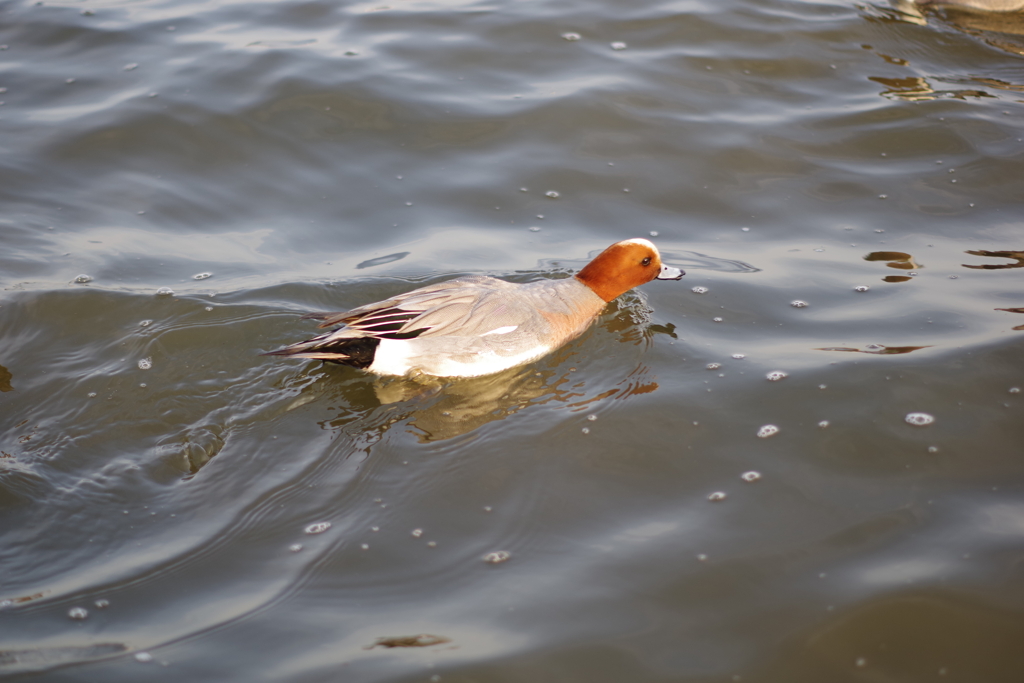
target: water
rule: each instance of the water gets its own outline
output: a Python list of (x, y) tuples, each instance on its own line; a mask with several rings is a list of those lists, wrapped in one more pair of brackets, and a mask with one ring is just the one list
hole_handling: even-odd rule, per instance
[[(1021, 349), (1024, 119), (1019, 21), (951, 12), (912, 16), (884, 3), (783, 0), (562, 1), (545, 3), (108, 0), (13, 2), (0, 5), (0, 676), (45, 681), (719, 681), (1020, 681), (1023, 674), (1024, 488)], [(586, 335), (540, 361), (496, 375), (457, 382), (380, 381), (352, 369), (258, 356), (314, 332), (303, 313), (346, 309), (468, 272), (522, 281), (567, 275), (614, 240), (651, 235), (669, 264), (688, 271), (683, 282), (653, 282), (618, 299)], [(925, 427), (905, 421), (912, 412), (935, 418)]]

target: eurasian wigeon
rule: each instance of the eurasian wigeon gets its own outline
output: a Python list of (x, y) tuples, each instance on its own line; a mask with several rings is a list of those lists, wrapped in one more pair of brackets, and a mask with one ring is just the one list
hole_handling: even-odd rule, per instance
[(325, 360), (353, 366), (380, 375), (424, 374), (442, 377), (470, 377), (491, 374), (540, 358), (583, 333), (610, 301), (631, 289), (654, 279), (678, 280), (685, 274), (680, 269), (663, 265), (657, 248), (647, 239), (635, 238), (612, 244), (572, 278), (517, 284), (485, 276), (467, 276), (421, 288), (345, 312), (309, 314), (303, 317), (321, 320), (320, 328), (344, 325), (328, 333), (265, 354)]

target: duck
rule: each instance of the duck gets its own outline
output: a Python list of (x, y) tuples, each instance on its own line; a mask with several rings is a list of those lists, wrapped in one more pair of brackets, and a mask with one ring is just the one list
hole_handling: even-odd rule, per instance
[(627, 291), (653, 280), (680, 280), (685, 272), (662, 263), (658, 249), (648, 239), (634, 238), (613, 243), (571, 278), (515, 283), (483, 275), (465, 276), (420, 288), (343, 312), (306, 314), (302, 318), (320, 320), (319, 328), (339, 327), (315, 337), (262, 354), (327, 361), (355, 367), (380, 376), (410, 376), (425, 375), (448, 378), (485, 376), (537, 360), (584, 333), (609, 303)]

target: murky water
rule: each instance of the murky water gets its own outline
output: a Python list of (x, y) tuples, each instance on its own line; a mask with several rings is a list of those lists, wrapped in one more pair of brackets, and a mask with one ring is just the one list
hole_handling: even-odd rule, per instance
[[(514, 681), (659, 682), (1024, 681), (1024, 336), (1024, 58), (1012, 19), (939, 12), (914, 17), (884, 3), (782, 0), (267, 2), (13, 0), (0, 5), (0, 677), (57, 681)], [(314, 332), (301, 313), (345, 309), (465, 273), (482, 273), (519, 281), (565, 276), (614, 240), (648, 236), (687, 277), (623, 295), (584, 336), (543, 360), (490, 377), (439, 383), (378, 380), (352, 369), (257, 355)]]

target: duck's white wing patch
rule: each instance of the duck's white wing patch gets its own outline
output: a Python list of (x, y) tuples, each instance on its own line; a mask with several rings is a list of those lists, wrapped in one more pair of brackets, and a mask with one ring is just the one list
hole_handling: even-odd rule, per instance
[(510, 333), (518, 329), (519, 325), (510, 325), (497, 328), (488, 332), (483, 333), (481, 336), (496, 335), (501, 335)]

